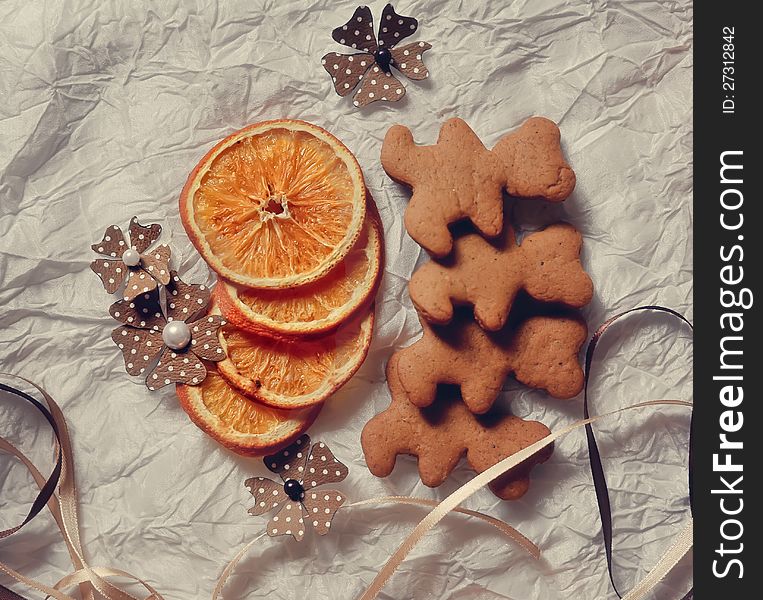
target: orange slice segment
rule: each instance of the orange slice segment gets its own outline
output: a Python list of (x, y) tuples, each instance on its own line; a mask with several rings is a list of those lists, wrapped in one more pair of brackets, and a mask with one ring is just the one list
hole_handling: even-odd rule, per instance
[[(233, 386), (246, 395), (270, 406), (287, 409), (302, 408), (319, 404), (348, 381), (364, 361), (370, 345), (374, 319), (373, 305), (366, 311), (333, 333), (319, 338), (295, 342), (279, 341), (245, 332), (228, 324), (220, 329), (220, 339), (228, 357), (217, 365), (221, 375)], [(219, 311), (215, 306), (211, 314)]]
[(302, 121), (282, 120), (264, 122), (247, 127), (221, 141), (201, 161), (190, 175), (180, 198), (181, 219), (191, 240), (208, 264), (226, 279), (248, 287), (281, 289), (300, 286), (320, 278), (346, 256), (360, 235), (365, 215), (366, 194), (361, 171), (356, 159), (344, 145), (323, 129)]
[(349, 318), (373, 296), (381, 279), (383, 246), (381, 225), (375, 217), (368, 216), (361, 237), (346, 258), (324, 277), (311, 284), (288, 290), (261, 290), (239, 287), (220, 280), (215, 290), (216, 300), (226, 320), (242, 330), (276, 339), (324, 335), (334, 330)]
[(312, 423), (323, 405), (300, 410), (286, 411), (266, 406), (244, 396), (226, 382), (213, 367), (207, 364), (208, 375), (199, 386), (177, 384), (176, 391), (182, 407), (196, 425), (222, 445), (239, 454), (251, 456), (265, 454), (290, 443), (304, 432)]

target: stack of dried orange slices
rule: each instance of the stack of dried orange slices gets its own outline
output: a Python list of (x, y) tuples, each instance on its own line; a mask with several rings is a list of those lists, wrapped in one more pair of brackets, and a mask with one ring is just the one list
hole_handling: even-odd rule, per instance
[(303, 121), (283, 120), (254, 124), (225, 138), (208, 153), (190, 175), (180, 198), (180, 215), (188, 235), (204, 259), (221, 276), (215, 288), (213, 312), (222, 313), (228, 322), (219, 332), (228, 359), (208, 367), (209, 377), (199, 386), (178, 385), (177, 391), (183, 408), (200, 428), (226, 447), (245, 455), (264, 454), (291, 442), (309, 427), (327, 398), (350, 379), (363, 362), (370, 346), (374, 317), (373, 298), (382, 274), (383, 234), (378, 214), (366, 189), (360, 167), (348, 149), (327, 131)]

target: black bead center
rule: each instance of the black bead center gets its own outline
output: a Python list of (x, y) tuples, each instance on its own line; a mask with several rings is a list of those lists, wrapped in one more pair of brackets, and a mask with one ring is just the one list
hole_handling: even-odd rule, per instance
[(390, 64), (392, 60), (392, 56), (390, 51), (385, 47), (379, 47), (374, 54), (375, 61), (378, 65), (384, 72), (389, 73), (390, 71)]
[(303, 499), (304, 493), (304, 489), (301, 483), (294, 479), (288, 479), (284, 484), (284, 490), (288, 497), (293, 501), (299, 501)]

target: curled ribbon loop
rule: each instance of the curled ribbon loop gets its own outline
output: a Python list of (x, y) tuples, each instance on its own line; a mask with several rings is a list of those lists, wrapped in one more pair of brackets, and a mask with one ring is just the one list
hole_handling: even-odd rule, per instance
[[(45, 404), (13, 386), (0, 383), (0, 389), (24, 400), (36, 408), (50, 424), (55, 436), (56, 465), (47, 480), (25, 454), (0, 435), (0, 448), (18, 458), (31, 473), (40, 490), (26, 518), (21, 524), (0, 533), (0, 539), (10, 536), (37, 516), (46, 504), (49, 508), (67, 546), (75, 572), (51, 587), (29, 578), (0, 561), (0, 570), (16, 580), (57, 600), (76, 600), (62, 590), (79, 584), (82, 600), (94, 600), (96, 593), (107, 600), (139, 600), (132, 595), (111, 584), (105, 577), (126, 577), (141, 583), (149, 593), (145, 600), (162, 600), (162, 596), (147, 583), (125, 572), (115, 569), (90, 567), (85, 560), (79, 533), (79, 526), (72, 446), (66, 421), (60, 408), (46, 391), (30, 380), (0, 372), (4, 376), (14, 377), (34, 387), (45, 400)], [(20, 595), (0, 585), (0, 600), (25, 600)]]
[[(0, 390), (15, 394), (28, 402), (41, 412), (51, 426), (55, 436), (56, 462), (53, 470), (47, 480), (43, 479), (40, 491), (34, 501), (25, 519), (18, 525), (0, 532), (0, 539), (3, 539), (18, 531), (36, 517), (53, 495), (60, 479), (63, 463), (63, 457), (61, 449), (59, 428), (51, 414), (45, 406), (33, 397), (21, 391), (0, 382)], [(12, 445), (3, 439), (3, 448), (20, 458), (24, 455), (16, 451)], [(29, 468), (30, 464), (27, 460), (21, 459)]]
[[(585, 427), (589, 454), (589, 460), (602, 527), (609, 577), (613, 588), (618, 597), (622, 598), (614, 579), (612, 555), (613, 549), (613, 532), (610, 500), (601, 458), (592, 426), (589, 422)], [(693, 332), (693, 326), (683, 315), (669, 308), (656, 305), (647, 305), (630, 309), (617, 314), (605, 321), (596, 331), (593, 335), (586, 350), (584, 376), (584, 418), (589, 418), (589, 394), (588, 387), (594, 354), (598, 343), (604, 334), (615, 323), (621, 319), (636, 312), (653, 311), (663, 312), (683, 321)], [(689, 488), (691, 500), (691, 476), (692, 470), (691, 433), (690, 431), (689, 452)]]

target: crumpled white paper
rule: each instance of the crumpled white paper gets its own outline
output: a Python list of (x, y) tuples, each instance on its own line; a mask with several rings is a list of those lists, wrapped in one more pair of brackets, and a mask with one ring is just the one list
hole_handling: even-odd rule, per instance
[[(169, 599), (208, 598), (224, 565), (243, 544), (262, 531), (266, 521), (245, 513), (252, 500), (242, 485), (247, 476), (266, 473), (259, 461), (235, 457), (204, 436), (182, 413), (171, 387), (149, 394), (140, 379), (129, 377), (110, 338), (109, 297), (89, 267), (90, 247), (109, 223), (126, 226), (131, 216), (163, 224), (178, 269), (186, 281), (211, 282), (215, 279), (189, 242), (178, 217), (177, 198), (190, 169), (214, 142), (250, 122), (282, 117), (306, 119), (333, 132), (356, 154), (381, 212), (386, 231), (387, 265), (377, 305), (378, 326), (369, 358), (354, 379), (330, 401), (309, 433), (327, 442), (351, 470), (342, 487), (353, 500), (393, 493), (441, 499), (473, 475), (462, 467), (437, 491), (420, 485), (413, 459), (400, 459), (391, 477), (378, 481), (366, 469), (358, 440), (364, 423), (389, 402), (382, 367), (393, 350), (411, 342), (420, 330), (405, 284), (423, 254), (401, 226), (407, 192), (386, 177), (378, 161), (383, 134), (394, 122), (410, 126), (418, 142), (433, 143), (442, 120), (464, 117), (488, 146), (532, 115), (545, 115), (560, 124), (566, 153), (579, 178), (575, 193), (561, 206), (519, 201), (513, 219), (525, 229), (567, 219), (585, 235), (583, 259), (596, 287), (595, 301), (584, 312), (591, 329), (619, 310), (646, 303), (660, 303), (691, 315), (692, 14), (690, 2), (548, 0), (497, 2), (399, 1), (396, 10), (421, 20), (415, 39), (434, 43), (426, 59), (432, 78), (420, 83), (405, 81), (407, 96), (394, 106), (378, 103), (359, 111), (335, 94), (319, 60), (327, 51), (344, 51), (330, 39), (331, 29), (347, 21), (356, 4), (334, 1), (123, 2), (7, 0), (0, 9), (0, 367), (42, 383), (61, 404), (70, 423), (75, 447), (85, 545), (91, 564), (120, 567), (150, 581)], [(467, 504), (511, 523), (542, 547), (543, 557), (538, 563), (504, 542), (492, 528), (453, 515), (427, 536), (385, 588), (386, 599), (612, 599), (582, 430), (558, 443), (551, 461), (535, 470), (530, 492), (517, 503), (501, 502), (484, 489)], [(630, 412), (597, 428), (614, 510), (616, 578), (624, 591), (647, 573), (688, 517), (686, 461), (689, 417), (685, 409)], [(325, 539), (310, 534), (304, 543), (268, 538), (241, 563), (225, 597), (355, 599), (424, 512), (420, 508), (389, 506), (341, 511)], [(633, 316), (603, 341), (593, 376), (592, 409), (600, 413), (645, 399), (690, 398), (691, 339), (688, 331), (662, 315)], [(26, 574), (52, 584), (71, 570), (66, 550), (47, 512), (21, 533), (0, 543), (0, 559)], [(0, 428), (42, 465), (50, 465), (50, 436), (38, 415), (11, 400), (0, 405)], [(509, 382), (504, 397), (515, 413), (558, 428), (582, 416), (581, 398), (561, 402)], [(0, 527), (20, 521), (33, 497), (32, 481), (12, 459), (0, 458)], [(684, 563), (659, 591), (659, 598), (676, 598), (688, 588), (689, 565)], [(370, 3), (377, 20), (384, 2)]]

